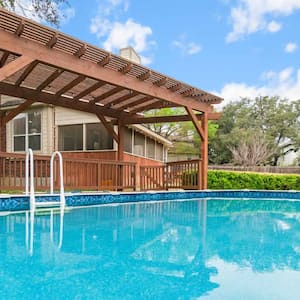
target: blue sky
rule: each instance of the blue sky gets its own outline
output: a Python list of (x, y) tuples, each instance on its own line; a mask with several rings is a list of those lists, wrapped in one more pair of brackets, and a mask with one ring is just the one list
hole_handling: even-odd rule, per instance
[(160, 72), (208, 91), (216, 93), (225, 98), (225, 103), (245, 96), (252, 97), (259, 95), (277, 95), (291, 99), (300, 99), (300, 0), (189, 0), (183, 1), (175, 0), (171, 1), (153, 0), (149, 1), (133, 0), (89, 0), (85, 1), (69, 0), (70, 8), (64, 10), (67, 17), (61, 25), (60, 30), (75, 37), (111, 51), (117, 54), (120, 47), (133, 46), (142, 57), (144, 64)]

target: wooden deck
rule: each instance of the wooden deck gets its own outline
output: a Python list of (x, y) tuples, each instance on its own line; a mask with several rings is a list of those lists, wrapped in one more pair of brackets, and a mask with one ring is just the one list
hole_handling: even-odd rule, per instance
[[(124, 162), (104, 160), (79, 158), (63, 157), (64, 181), (65, 189), (71, 191), (87, 190), (94, 191), (117, 190), (127, 191), (142, 190), (166, 190), (175, 188), (182, 189), (201, 189), (201, 181), (198, 174), (201, 169), (201, 161), (197, 160), (167, 163), (161, 166), (140, 166), (139, 169), (135, 162)], [(23, 154), (0, 152), (0, 192), (17, 191), (24, 191), (25, 181), (25, 155)], [(34, 155), (34, 177), (35, 189), (39, 191), (49, 191), (50, 181), (50, 156)], [(55, 164), (55, 177), (54, 186), (58, 190), (59, 176), (59, 170)]]

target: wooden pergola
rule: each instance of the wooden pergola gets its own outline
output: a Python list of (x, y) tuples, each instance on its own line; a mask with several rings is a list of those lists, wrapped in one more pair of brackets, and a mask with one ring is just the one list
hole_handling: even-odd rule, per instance
[[(213, 105), (222, 102), (221, 98), (130, 61), (57, 31), (16, 15), (0, 8), (0, 94), (21, 98), (26, 100), (16, 108), (1, 116), (1, 128), (5, 127), (7, 122), (36, 102), (54, 105), (96, 114), (99, 119), (118, 144), (118, 160), (123, 161), (124, 145), (124, 126), (130, 124), (141, 124), (192, 121), (201, 138), (202, 178), (202, 187), (207, 188), (208, 140), (208, 120), (216, 120), (220, 115), (213, 112)], [(144, 117), (143, 112), (153, 109), (159, 109), (166, 107), (185, 107), (187, 114), (179, 116)], [(118, 131), (114, 131), (114, 124), (118, 124)]]

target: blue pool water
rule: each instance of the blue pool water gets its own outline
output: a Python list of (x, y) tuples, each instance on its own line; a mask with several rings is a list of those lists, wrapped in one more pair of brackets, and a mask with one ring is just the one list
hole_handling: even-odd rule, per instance
[(300, 201), (268, 200), (190, 200), (143, 203), (68, 209), (62, 216), (59, 211), (52, 212), (37, 212), (32, 221), (29, 211), (0, 216), (0, 299), (217, 299), (239, 300), (244, 299), (299, 299), (300, 283)]

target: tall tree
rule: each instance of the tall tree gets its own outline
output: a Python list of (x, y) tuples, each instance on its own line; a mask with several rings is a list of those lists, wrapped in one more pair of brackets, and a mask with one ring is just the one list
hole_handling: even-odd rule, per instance
[(216, 136), (212, 142), (212, 158), (215, 163), (225, 163), (232, 162), (233, 155), (231, 149), (236, 149), (243, 144), (246, 145), (248, 137), (254, 134), (262, 139), (272, 153), (267, 162), (273, 165), (277, 165), (280, 158), (293, 151), (296, 152), (300, 150), (300, 100), (294, 101), (290, 101), (276, 97), (258, 97), (254, 99), (245, 98), (237, 102), (228, 104), (223, 110), (222, 117), (218, 123), (219, 127)]
[(5, 8), (11, 11), (18, 12), (25, 16), (30, 17), (28, 16), (33, 16), (52, 24), (58, 27), (63, 16), (60, 9), (62, 5), (69, 5), (67, 0), (8, 0), (0, 0), (0, 7)]

